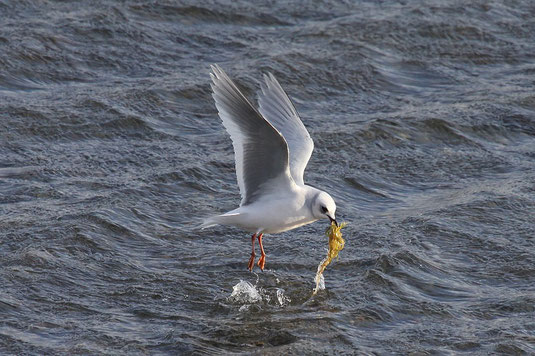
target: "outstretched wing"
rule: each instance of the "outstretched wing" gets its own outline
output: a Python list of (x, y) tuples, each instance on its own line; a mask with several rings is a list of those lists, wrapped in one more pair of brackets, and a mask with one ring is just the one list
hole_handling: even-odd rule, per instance
[(314, 145), (309, 133), (303, 124), (293, 104), (274, 76), (270, 73), (269, 75), (264, 75), (265, 85), (263, 82), (259, 96), (259, 111), (283, 136), (288, 144), (289, 152), (289, 162), (291, 175), (295, 182), (300, 185), (304, 184), (303, 176), (305, 169), (313, 151)]
[[(221, 119), (232, 140), (235, 154), (236, 171), (238, 184), (242, 198), (241, 205), (246, 205), (255, 201), (265, 190), (276, 189), (294, 184), (290, 172), (288, 146), (284, 138), (278, 130), (260, 114), (256, 108), (251, 104), (234, 83), (219, 66), (213, 64), (211, 72), (213, 97)], [(273, 186), (276, 181), (277, 187)]]

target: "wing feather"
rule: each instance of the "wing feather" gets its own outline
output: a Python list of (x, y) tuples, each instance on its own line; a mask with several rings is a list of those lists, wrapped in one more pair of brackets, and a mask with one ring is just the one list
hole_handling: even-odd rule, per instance
[(235, 154), (236, 172), (238, 184), (242, 198), (241, 205), (246, 205), (255, 201), (262, 193), (263, 189), (267, 189), (267, 182), (278, 179), (279, 188), (294, 184), (290, 171), (289, 162), (288, 144), (279, 131), (269, 122), (263, 116), (249, 101), (242, 93), (234, 83), (219, 66), (213, 64), (211, 72), (213, 97), (221, 119), (232, 140)]
[(289, 149), (289, 161), (291, 176), (297, 184), (304, 185), (303, 174), (313, 151), (314, 145), (309, 133), (303, 124), (292, 102), (273, 75), (264, 75), (264, 83), (262, 83), (259, 95), (259, 110), (262, 115), (282, 134), (286, 141)]

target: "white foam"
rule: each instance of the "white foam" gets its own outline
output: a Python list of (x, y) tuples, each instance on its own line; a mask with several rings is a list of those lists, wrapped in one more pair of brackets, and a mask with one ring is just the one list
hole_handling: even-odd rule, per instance
[(248, 304), (259, 302), (263, 299), (260, 293), (256, 288), (256, 287), (249, 282), (240, 280), (240, 282), (234, 286), (233, 285), (233, 290), (229, 298), (237, 302), (242, 303), (250, 303)]
[(277, 299), (281, 307), (291, 302), (291, 299), (284, 294), (285, 290), (281, 288), (277, 288), (276, 293)]

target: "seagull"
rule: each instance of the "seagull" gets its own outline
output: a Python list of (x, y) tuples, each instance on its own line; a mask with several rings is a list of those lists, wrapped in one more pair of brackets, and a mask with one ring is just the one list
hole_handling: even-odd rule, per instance
[(261, 254), (257, 264), (263, 272), (266, 256), (262, 242), (263, 235), (284, 232), (326, 218), (337, 225), (335, 215), (336, 203), (328, 193), (304, 184), (303, 176), (314, 147), (311, 137), (301, 120), (292, 102), (272, 73), (265, 75), (259, 94), (258, 109), (252, 104), (222, 69), (216, 64), (211, 66), (212, 93), (219, 116), (233, 143), (237, 181), (241, 196), (241, 202), (239, 207), (223, 214), (206, 219), (201, 227), (205, 228), (220, 224), (237, 227), (251, 233), (252, 250), (248, 265), (248, 270), (253, 271), (255, 259), (255, 238), (259, 242)]

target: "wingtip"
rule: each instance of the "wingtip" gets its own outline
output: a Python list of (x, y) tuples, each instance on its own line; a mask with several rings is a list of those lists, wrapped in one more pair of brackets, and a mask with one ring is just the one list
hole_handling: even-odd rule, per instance
[(220, 78), (219, 77), (223, 71), (219, 65), (215, 63), (210, 65), (211, 71), (212, 72), (209, 74), (213, 74), (216, 78)]
[(228, 75), (226, 73), (218, 64), (215, 63), (211, 65), (212, 72), (215, 78), (216, 79), (212, 78), (216, 84), (219, 82), (228, 82), (232, 83), (232, 81)]
[[(225, 73), (218, 64), (214, 63), (215, 64), (210, 65), (211, 69), (210, 76), (213, 83), (216, 87), (219, 86), (222, 81), (225, 81), (226, 75)], [(213, 85), (212, 89), (215, 93), (215, 89)]]
[(268, 72), (264, 74), (264, 80), (268, 88), (277, 87), (281, 87), (275, 76), (270, 72)]

